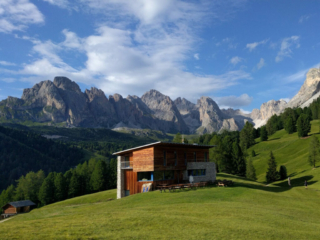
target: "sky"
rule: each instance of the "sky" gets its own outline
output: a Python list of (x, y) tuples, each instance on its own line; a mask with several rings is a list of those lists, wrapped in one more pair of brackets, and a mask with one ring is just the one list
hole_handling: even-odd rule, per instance
[(78, 83), (83, 91), (88, 88), (95, 87), (102, 89), (107, 96), (117, 93), (123, 96), (136, 95), (140, 97), (147, 91), (154, 88), (174, 100), (178, 97), (183, 97), (195, 103), (202, 96), (208, 96), (215, 100), (221, 108), (235, 108), (250, 112), (253, 108), (260, 108), (261, 104), (270, 100), (284, 99), (288, 101), (298, 92), (310, 68), (320, 67), (320, 37), (319, 33), (320, 19), (320, 1), (284, 0), (275, 1), (255, 0), (250, 1), (236, 0), (112, 0), (0, 0), (0, 101), (10, 96), (21, 97), (24, 88), (30, 88), (35, 84), (44, 80), (53, 80), (55, 76), (65, 76)]

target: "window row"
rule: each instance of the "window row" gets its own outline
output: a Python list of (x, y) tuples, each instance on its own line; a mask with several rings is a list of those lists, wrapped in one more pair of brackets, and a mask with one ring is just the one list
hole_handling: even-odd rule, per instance
[(169, 180), (173, 180), (174, 178), (174, 171), (172, 170), (168, 170), (170, 171), (164, 171), (146, 172), (138, 172), (137, 180), (140, 181), (152, 181)]
[[(167, 164), (167, 152), (165, 151), (163, 151), (163, 165), (166, 166)], [(177, 153), (175, 150), (174, 152), (175, 166), (177, 166), (177, 161), (178, 163), (177, 157)], [(197, 162), (197, 153), (195, 152), (193, 152), (193, 161), (196, 162)], [(184, 152), (184, 164), (187, 165), (187, 154), (188, 153)], [(208, 162), (208, 156), (207, 152), (204, 152), (204, 161), (207, 162)]]
[(193, 176), (205, 176), (206, 174), (206, 169), (195, 169), (191, 170), (188, 170), (188, 176), (192, 175)]

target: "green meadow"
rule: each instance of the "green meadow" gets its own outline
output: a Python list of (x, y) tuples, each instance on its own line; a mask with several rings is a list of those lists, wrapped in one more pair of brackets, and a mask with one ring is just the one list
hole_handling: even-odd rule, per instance
[[(258, 181), (252, 181), (242, 178), (226, 174), (218, 174), (217, 179), (232, 179), (236, 184), (231, 187), (213, 187), (169, 193), (161, 193), (157, 191), (130, 196), (116, 201), (116, 190), (110, 190), (67, 200), (36, 209), (27, 214), (20, 215), (0, 224), (0, 239), (319, 239), (320, 233), (320, 167), (313, 169), (307, 162), (310, 138), (299, 139), (296, 133), (289, 135), (282, 130), (271, 136), (267, 142), (259, 142), (248, 151), (250, 154), (253, 148), (258, 155), (252, 159), (257, 173)], [(270, 149), (274, 153), (278, 166), (285, 165), (291, 178), (292, 187), (288, 187), (287, 180), (279, 181), (266, 186), (265, 175)], [(310, 135), (314, 134), (319, 137), (319, 121), (313, 121)], [(304, 180), (308, 180), (309, 185), (307, 190), (303, 187)]]

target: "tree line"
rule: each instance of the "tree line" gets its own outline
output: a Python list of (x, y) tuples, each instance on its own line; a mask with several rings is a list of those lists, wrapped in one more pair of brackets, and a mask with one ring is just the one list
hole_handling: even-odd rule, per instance
[(105, 160), (90, 159), (90, 160), (78, 165), (74, 168), (67, 171), (64, 174), (60, 172), (50, 172), (46, 177), (43, 169), (36, 172), (31, 171), (24, 176), (22, 176), (16, 181), (16, 185), (10, 185), (7, 189), (3, 190), (0, 196), (0, 205), (3, 206), (7, 203), (13, 201), (25, 200), (27, 199), (32, 201), (39, 206), (45, 205), (75, 197), (104, 190), (116, 188), (117, 176), (117, 164), (116, 159), (112, 159), (108, 164)]

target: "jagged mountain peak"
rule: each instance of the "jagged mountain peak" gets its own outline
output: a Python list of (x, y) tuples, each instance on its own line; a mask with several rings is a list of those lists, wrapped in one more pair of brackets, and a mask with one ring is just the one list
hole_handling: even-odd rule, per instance
[(53, 82), (55, 86), (56, 86), (61, 89), (70, 91), (74, 91), (80, 93), (81, 91), (81, 90), (78, 84), (75, 82), (66, 77), (60, 76), (56, 76), (58, 77), (55, 77)]

